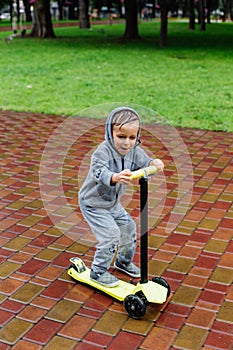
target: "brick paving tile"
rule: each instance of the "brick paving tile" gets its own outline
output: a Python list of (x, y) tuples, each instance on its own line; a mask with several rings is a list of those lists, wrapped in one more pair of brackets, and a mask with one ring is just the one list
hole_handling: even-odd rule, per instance
[(39, 247), (46, 247), (56, 239), (55, 237), (43, 234), (40, 235), (40, 236), (34, 239), (31, 243), (32, 246)]
[(7, 294), (5, 295), (10, 295), (12, 294), (23, 285), (23, 282), (21, 281), (16, 280), (12, 278), (7, 278), (9, 279), (2, 280), (1, 284), (0, 285), (0, 293)]
[(0, 343), (0, 350), (8, 350), (12, 348), (11, 346), (10, 348), (10, 346), (6, 344)]
[(121, 314), (116, 313), (111, 311), (106, 311), (105, 313), (95, 325), (94, 324), (93, 330), (104, 333), (105, 334), (115, 336), (121, 328), (125, 322), (127, 318), (127, 315)]
[(150, 350), (154, 348), (156, 343), (156, 350), (168, 350), (173, 343), (175, 339), (177, 334), (176, 331), (167, 329), (166, 328), (162, 328), (155, 326), (148, 335), (145, 339), (140, 346), (140, 349), (146, 350)]
[(79, 340), (83, 338), (88, 331), (92, 328), (95, 323), (95, 320), (83, 316), (77, 315), (75, 315), (66, 323), (58, 333), (60, 336), (64, 336), (67, 337), (71, 339)]
[(2, 309), (8, 311), (12, 311), (13, 313), (17, 313), (22, 310), (25, 306), (25, 304), (12, 300), (8, 299), (7, 299), (0, 304), (0, 309)]
[(195, 262), (191, 259), (189, 259), (181, 257), (175, 257), (172, 263), (170, 264), (169, 269), (169, 270), (176, 271), (182, 273), (188, 273), (192, 267), (194, 263)]
[(49, 298), (42, 296), (38, 296), (38, 297), (34, 299), (31, 303), (33, 305), (43, 308), (47, 310), (51, 309), (56, 302), (56, 300), (54, 299), (52, 299), (48, 297)]
[(95, 310), (85, 309), (87, 308), (83, 307), (78, 310), (77, 314), (83, 316), (93, 318), (97, 320), (102, 316), (103, 312), (102, 312)]
[(221, 305), (221, 304), (224, 300), (224, 295), (221, 293), (216, 292), (207, 290), (203, 290), (200, 295), (199, 300), (202, 301), (215, 304), (216, 305)]
[(30, 239), (25, 238), (21, 237), (17, 237), (13, 239), (3, 246), (5, 247), (5, 248), (18, 251), (19, 250), (21, 249), (30, 242)]
[[(166, 147), (153, 136), (155, 126), (148, 124), (146, 130), (142, 127), (143, 139), (142, 145), (165, 161), (164, 175), (159, 174), (150, 181), (149, 212), (149, 278), (160, 275), (167, 280), (171, 288), (171, 295), (163, 305), (148, 304), (146, 314), (141, 320), (129, 319), (122, 303), (85, 285), (74, 282), (67, 273), (70, 256), (81, 256), (89, 268), (95, 252), (95, 240), (77, 205), (77, 195), (79, 184), (84, 180), (88, 167), (84, 159), (103, 138), (103, 122), (78, 118), (69, 118), (36, 114), (8, 112), (1, 111), (0, 192), (1, 201), (0, 206), (0, 309), (1, 315), (0, 350), (8, 350), (71, 349), (88, 350), (129, 348), (144, 350), (162, 350), (184, 349), (189, 350), (231, 350), (233, 346), (232, 338), (233, 280), (233, 253), (232, 230), (233, 224), (232, 185), (232, 156), (233, 134), (193, 129), (178, 129), (190, 156), (193, 167), (193, 189), (191, 177), (182, 182), (182, 189), (178, 189), (179, 181), (176, 160), (168, 150), (176, 148), (175, 140), (164, 128), (158, 132), (166, 139)], [(62, 145), (57, 153), (57, 145), (51, 148), (52, 160), (42, 172), (40, 168), (43, 151), (51, 135), (58, 135), (65, 146), (73, 136), (77, 140), (66, 153)], [(136, 181), (132, 188), (127, 190), (124, 203), (138, 225), (140, 224), (139, 189)], [(63, 190), (62, 197), (58, 189), (59, 177), (57, 170), (62, 158), (63, 165), (62, 182)], [(69, 138), (64, 132), (61, 136), (58, 128), (63, 122), (68, 124)], [(45, 193), (52, 211), (49, 215), (42, 197)], [(128, 277), (112, 269), (116, 276), (129, 282)], [(183, 155), (177, 154), (177, 159), (185, 170)], [(140, 251), (138, 243), (135, 258), (137, 264), (140, 260)], [(177, 197), (182, 193), (182, 206), (177, 206)], [(154, 216), (155, 208), (161, 215), (155, 220)], [(39, 170), (41, 176), (39, 185)], [(63, 205), (64, 201), (70, 206)]]
[(37, 277), (43, 278), (47, 280), (53, 281), (54, 280), (61, 275), (61, 273), (65, 270), (59, 267), (53, 266), (47, 266), (37, 274)]
[(145, 336), (149, 333), (150, 329), (152, 328), (154, 324), (152, 320), (151, 315), (152, 314), (148, 313), (148, 319), (142, 320), (141, 319), (140, 323), (130, 317), (125, 323), (122, 328), (123, 331), (129, 332), (133, 332), (133, 333)]
[(233, 301), (233, 284), (231, 284), (231, 286), (228, 290), (226, 297), (226, 300), (229, 301)]
[(225, 268), (217, 267), (211, 275), (210, 280), (217, 283), (222, 283), (226, 285), (232, 285), (233, 281), (233, 277), (232, 270)]
[(219, 264), (219, 266), (228, 268), (233, 269), (233, 254), (231, 253), (226, 252), (221, 258)]
[(102, 294), (95, 293), (85, 302), (84, 307), (88, 309), (96, 310), (102, 312), (111, 305), (112, 302), (106, 295)]
[(181, 328), (185, 322), (186, 318), (182, 316), (170, 314), (165, 311), (165, 312), (161, 314), (156, 323), (157, 326), (168, 329), (174, 330), (178, 332)]
[(16, 291), (11, 297), (14, 300), (16, 300), (24, 303), (28, 303), (32, 300), (39, 294), (43, 291), (44, 288), (41, 286), (30, 283), (26, 284), (25, 284)]
[(192, 287), (181, 285), (177, 290), (174, 295), (172, 299), (174, 303), (178, 303), (178, 304), (190, 306), (194, 306), (201, 293), (201, 290)]
[(59, 280), (55, 280), (57, 281), (51, 283), (48, 288), (41, 293), (41, 296), (44, 296), (55, 299), (59, 299), (65, 295), (69, 290), (71, 288), (71, 284)]
[(19, 272), (28, 275), (33, 276), (37, 274), (42, 268), (46, 266), (46, 262), (36, 259), (32, 258), (31, 260), (27, 262), (21, 267), (17, 270)]
[(210, 303), (208, 302), (197, 300), (199, 301), (197, 301), (195, 306), (198, 308), (201, 308), (202, 309), (215, 311), (217, 313), (219, 310), (219, 305)]
[(27, 305), (17, 316), (18, 318), (35, 323), (36, 323), (44, 316), (47, 311), (44, 309), (36, 307), (37, 306)]
[(69, 350), (73, 350), (75, 346), (77, 343), (77, 341), (66, 338), (65, 338), (58, 336), (54, 336), (48, 343), (47, 345), (43, 347), (43, 349), (48, 350), (60, 349)]
[(199, 309), (198, 308), (193, 310), (192, 311), (187, 320), (186, 324), (193, 326), (197, 326), (201, 328), (210, 329), (215, 319), (216, 315), (216, 312), (207, 310)]
[(7, 278), (9, 276), (21, 266), (22, 265), (13, 262), (7, 261), (5, 262), (3, 262), (0, 267), (0, 277), (3, 278)]
[(3, 327), (5, 323), (6, 323), (14, 317), (14, 313), (2, 310), (1, 309), (0, 322), (0, 326)]
[(17, 270), (16, 272), (11, 275), (11, 277), (15, 279), (20, 280), (26, 283), (27, 282), (30, 280), (30, 276), (26, 275), (23, 274), (18, 272)]
[(10, 261), (18, 263), (23, 264), (30, 260), (31, 259), (31, 255), (23, 252), (24, 251), (20, 251), (16, 253), (11, 256), (8, 260), (9, 261)]
[(225, 301), (224, 301), (222, 305), (218, 314), (217, 319), (220, 320), (228, 322), (233, 323), (233, 302)]
[(220, 350), (231, 349), (232, 349), (233, 345), (233, 336), (228, 334), (224, 334), (219, 332), (211, 331), (206, 340), (205, 345), (209, 346), (209, 347)]
[(28, 341), (22, 340), (21, 340), (11, 348), (13, 349), (11, 350), (41, 350), (42, 348), (42, 346)]
[(201, 289), (205, 286), (208, 280), (207, 277), (195, 276), (190, 273), (190, 274), (185, 277), (183, 281), (183, 285), (189, 286), (191, 287), (195, 287)]
[(75, 350), (102, 350), (104, 348), (96, 346), (95, 345), (94, 349), (93, 349), (93, 345), (92, 344), (88, 344), (86, 343), (82, 342), (73, 349)]
[(216, 291), (220, 293), (226, 294), (226, 293), (228, 289), (228, 285), (224, 284), (216, 283), (212, 281), (211, 282), (211, 278), (206, 285), (206, 290), (211, 290)]
[(119, 332), (116, 336), (112, 342), (108, 347), (109, 350), (115, 350), (119, 349), (126, 350), (136, 350), (142, 341), (143, 339), (143, 337), (137, 334), (130, 333), (124, 332)]
[(37, 259), (43, 260), (46, 261), (53, 261), (60, 253), (60, 252), (53, 249), (45, 248), (45, 249), (38, 253), (35, 257)]
[(61, 300), (47, 313), (45, 317), (52, 320), (57, 321), (64, 323), (68, 321), (79, 309), (81, 306), (81, 304), (67, 300)]
[[(6, 258), (11, 256), (15, 253), (9, 250), (8, 252), (8, 250), (3, 248), (0, 248), (0, 256), (1, 256)], [(8, 238), (7, 242), (9, 240)]]
[(32, 277), (31, 279), (31, 283), (34, 284), (35, 284), (45, 287), (49, 286), (50, 282), (51, 281), (47, 281), (47, 280), (35, 277)]
[(106, 349), (112, 340), (114, 338), (105, 334), (103, 334), (99, 332), (93, 331), (91, 331), (86, 334), (87, 335), (83, 338), (83, 342), (89, 344), (91, 347), (91, 345), (96, 346), (102, 347)]
[(184, 325), (182, 329), (180, 331), (175, 340), (174, 345), (176, 347), (183, 349), (197, 350), (201, 349), (203, 345), (208, 334), (208, 331), (204, 329), (187, 325)]
[(225, 322), (220, 320), (221, 321), (215, 321), (213, 325), (211, 330), (214, 331), (221, 333), (232, 335), (233, 335), (233, 331), (232, 324), (230, 323)]
[(33, 324), (29, 322), (15, 318), (11, 320), (0, 330), (0, 337), (1, 341), (5, 342), (5, 343), (13, 345), (14, 344), (33, 326)]
[(41, 345), (45, 345), (52, 337), (53, 335), (57, 333), (62, 326), (62, 324), (60, 323), (49, 320), (42, 319), (25, 335), (24, 334), (24, 339), (32, 341), (37, 343)]
[(82, 285), (74, 284), (67, 294), (66, 294), (64, 298), (67, 299), (83, 303), (89, 299), (95, 292), (94, 290), (87, 287), (88, 286)]

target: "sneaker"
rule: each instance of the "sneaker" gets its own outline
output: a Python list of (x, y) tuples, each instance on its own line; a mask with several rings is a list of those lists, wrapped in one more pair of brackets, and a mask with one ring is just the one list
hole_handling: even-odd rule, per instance
[(106, 271), (103, 273), (102, 274), (91, 271), (90, 275), (90, 279), (106, 287), (114, 287), (118, 285), (119, 284), (119, 280), (114, 276), (110, 274), (110, 273)]
[(120, 263), (117, 259), (114, 264), (114, 267), (123, 272), (127, 274), (132, 277), (136, 277), (134, 278), (140, 277), (140, 270), (135, 264), (131, 262), (128, 264), (127, 265), (125, 264)]

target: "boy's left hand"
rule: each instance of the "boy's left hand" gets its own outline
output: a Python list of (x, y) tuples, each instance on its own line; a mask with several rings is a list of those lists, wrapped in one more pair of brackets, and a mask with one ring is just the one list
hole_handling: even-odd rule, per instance
[(155, 166), (161, 171), (165, 170), (164, 169), (164, 164), (162, 160), (158, 159), (155, 159), (151, 161), (150, 164), (151, 166)]

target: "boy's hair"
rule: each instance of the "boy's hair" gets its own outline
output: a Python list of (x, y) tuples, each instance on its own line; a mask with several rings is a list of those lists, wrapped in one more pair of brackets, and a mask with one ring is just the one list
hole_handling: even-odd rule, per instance
[(111, 122), (112, 126), (112, 127), (116, 125), (116, 126), (120, 126), (120, 128), (124, 125), (128, 123), (135, 122), (136, 120), (139, 124), (140, 122), (138, 116), (130, 110), (123, 110), (114, 114), (114, 115)]

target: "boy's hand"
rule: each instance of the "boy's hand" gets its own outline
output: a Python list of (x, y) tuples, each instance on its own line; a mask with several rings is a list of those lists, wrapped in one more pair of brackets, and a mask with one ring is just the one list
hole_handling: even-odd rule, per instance
[(111, 180), (112, 183), (118, 183), (116, 182), (123, 184), (127, 185), (127, 184), (131, 183), (132, 179), (131, 181), (131, 174), (132, 174), (130, 170), (128, 169), (126, 169), (124, 170), (119, 173), (114, 173)]
[(155, 166), (161, 171), (165, 170), (164, 169), (164, 165), (163, 161), (162, 161), (159, 159), (155, 159), (151, 161), (150, 164), (151, 166)]

